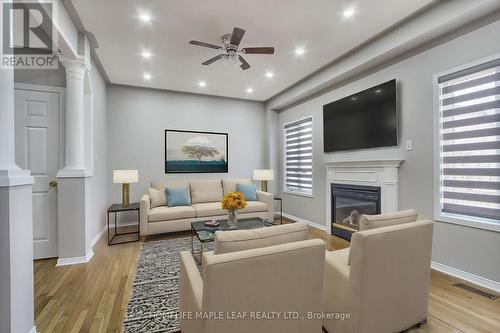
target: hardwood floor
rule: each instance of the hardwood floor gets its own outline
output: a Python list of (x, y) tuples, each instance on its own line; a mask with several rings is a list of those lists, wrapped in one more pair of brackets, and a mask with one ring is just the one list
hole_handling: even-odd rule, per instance
[[(107, 246), (103, 235), (94, 248), (95, 255), (89, 263), (71, 266), (55, 267), (56, 259), (51, 259), (35, 261), (35, 320), (38, 332), (120, 332), (130, 293), (137, 260), (140, 249), (140, 242), (111, 246)], [(422, 327), (408, 330), (412, 333), (482, 332), (487, 333), (500, 333), (500, 298), (492, 301), (479, 295), (451, 286), (459, 280), (434, 271), (431, 275), (431, 281), (429, 297), (429, 315), (427, 324)], [(318, 229), (311, 227), (309, 237), (324, 240), (328, 249), (333, 250), (348, 247), (349, 243), (341, 239), (333, 237)], [(151, 237), (151, 239), (165, 239), (189, 235), (185, 233), (181, 234)]]

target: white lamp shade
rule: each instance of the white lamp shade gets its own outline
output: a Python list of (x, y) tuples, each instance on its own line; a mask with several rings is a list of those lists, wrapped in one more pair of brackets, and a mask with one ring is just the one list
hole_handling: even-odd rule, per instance
[(255, 169), (253, 175), (254, 180), (273, 180), (274, 176), (274, 171), (270, 169)]
[(137, 183), (138, 181), (138, 170), (113, 170), (113, 183)]

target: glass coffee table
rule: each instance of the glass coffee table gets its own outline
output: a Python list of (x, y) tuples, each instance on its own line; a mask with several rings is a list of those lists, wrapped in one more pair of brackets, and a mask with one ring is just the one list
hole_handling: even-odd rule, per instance
[[(239, 219), (236, 228), (230, 229), (227, 220), (218, 220), (219, 226), (215, 228), (206, 227), (204, 223), (210, 220), (191, 222), (191, 251), (195, 259), (202, 265), (202, 261), (204, 246), (205, 243), (214, 242), (215, 233), (216, 231), (241, 230), (247, 230), (273, 226), (273, 223), (263, 219), (259, 218), (248, 218), (246, 219)], [(194, 241), (195, 235), (200, 243), (200, 249), (199, 253), (194, 251)], [(197, 255), (200, 255), (198, 260)]]

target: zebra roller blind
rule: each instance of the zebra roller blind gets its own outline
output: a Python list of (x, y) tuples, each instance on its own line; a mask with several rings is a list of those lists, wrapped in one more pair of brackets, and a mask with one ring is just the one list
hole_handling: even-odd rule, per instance
[(500, 59), (439, 78), (440, 160), (440, 203), (442, 212), (491, 219), (500, 222)]
[(310, 117), (299, 121), (287, 124), (284, 127), (285, 174), (284, 181), (284, 191), (289, 192), (307, 195), (312, 195), (313, 188), (312, 161), (313, 148), (312, 143), (312, 119)]

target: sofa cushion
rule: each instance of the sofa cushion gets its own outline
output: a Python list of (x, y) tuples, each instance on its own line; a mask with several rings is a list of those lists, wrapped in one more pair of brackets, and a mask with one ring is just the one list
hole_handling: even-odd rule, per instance
[[(187, 187), (189, 191), (189, 181), (180, 180), (178, 181), (172, 181), (156, 182), (152, 182), (150, 183), (150, 187), (154, 189), (163, 191), (166, 195), (165, 191), (166, 187), (173, 188), (182, 188)], [(168, 198), (166, 196), (166, 202), (168, 202)]]
[(359, 226), (361, 231), (378, 228), (381, 227), (385, 227), (399, 224), (412, 222), (416, 222), (418, 215), (416, 209), (411, 209), (392, 213), (381, 214), (377, 215), (361, 215)]
[(230, 192), (235, 192), (236, 190), (237, 184), (252, 184), (252, 182), (250, 179), (246, 178), (247, 179), (224, 179), (222, 180), (223, 190), (224, 195)]
[(241, 210), (239, 210), (239, 212), (244, 213), (259, 212), (263, 212), (267, 211), (267, 204), (264, 203), (259, 201), (250, 201), (248, 202), (247, 203), (247, 207)]
[(238, 183), (236, 189), (237, 192), (241, 192), (244, 196), (246, 201), (256, 201), (257, 199), (257, 189), (255, 184), (242, 184)]
[(189, 181), (180, 180), (178, 181), (172, 181), (156, 182), (152, 182), (150, 183), (150, 187), (155, 189), (164, 191), (166, 187), (177, 188), (185, 187), (189, 187)]
[(206, 217), (215, 216), (226, 215), (227, 211), (221, 208), (221, 203), (219, 202), (211, 202), (207, 203), (204, 203), (192, 204), (192, 208), (196, 211), (196, 216), (199, 217)]
[(194, 181), (190, 182), (190, 190), (192, 202), (193, 204), (200, 203), (220, 202), (223, 196), (222, 185), (220, 180), (205, 180), (203, 181)]
[(172, 188), (168, 187), (165, 189), (167, 200), (167, 206), (171, 207), (178, 206), (190, 206), (191, 203), (189, 195), (189, 190), (187, 187), (179, 188)]
[(147, 219), (151, 222), (172, 220), (190, 218), (195, 218), (195, 211), (192, 207), (188, 206), (179, 206), (173, 207), (162, 206), (156, 207), (151, 209)]
[(306, 240), (308, 231), (308, 225), (297, 222), (294, 223), (250, 230), (220, 231), (216, 231), (215, 236), (214, 253), (215, 255), (225, 253), (252, 249), (276, 245)]
[(150, 200), (151, 208), (154, 208), (160, 206), (166, 206), (167, 202), (166, 201), (166, 194), (164, 190), (160, 190), (153, 188), (148, 188), (148, 193)]

